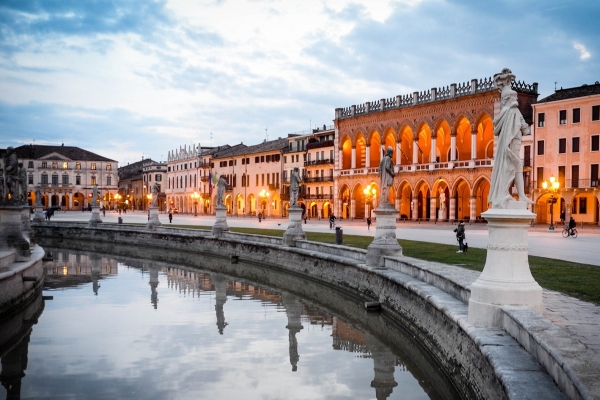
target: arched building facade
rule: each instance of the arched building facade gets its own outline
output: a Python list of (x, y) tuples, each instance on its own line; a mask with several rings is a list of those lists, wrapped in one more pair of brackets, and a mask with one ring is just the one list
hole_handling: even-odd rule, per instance
[[(335, 214), (349, 219), (366, 218), (377, 207), (379, 188), (379, 166), (385, 148), (391, 147), (397, 174), (389, 194), (389, 199), (399, 212), (401, 218), (416, 220), (478, 220), (488, 207), (488, 198), (495, 148), (493, 118), (499, 111), (499, 94), (490, 77), (422, 92), (336, 109), (335, 128), (336, 132), (334, 145), (338, 153), (334, 189), (336, 195)], [(537, 98), (537, 84), (528, 85), (520, 82), (513, 82), (513, 89), (518, 92), (519, 106), (526, 120), (531, 123), (531, 105)], [(531, 158), (524, 154), (532, 150), (525, 137), (521, 150), (523, 159)], [(530, 167), (525, 166), (524, 171), (527, 192), (530, 193)]]

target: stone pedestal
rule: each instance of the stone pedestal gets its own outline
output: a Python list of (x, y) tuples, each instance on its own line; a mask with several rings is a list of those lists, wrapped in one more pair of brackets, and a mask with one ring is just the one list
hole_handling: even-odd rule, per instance
[(488, 221), (489, 237), (486, 262), (484, 269), (480, 276), (471, 286), (471, 296), (469, 301), (468, 322), (473, 325), (482, 326), (490, 328), (500, 328), (502, 324), (502, 312), (500, 307), (507, 305), (516, 306), (527, 306), (537, 312), (542, 313), (542, 289), (534, 279), (531, 274), (528, 262), (528, 249), (527, 238), (530, 222), (536, 215), (528, 210), (525, 202), (509, 201), (506, 209), (491, 209), (481, 214)]
[(399, 214), (390, 202), (384, 202), (379, 205), (377, 209), (373, 210), (376, 216), (376, 230), (374, 239), (367, 249), (366, 263), (368, 267), (378, 268), (383, 267), (384, 261), (383, 256), (393, 256), (402, 255), (402, 248), (397, 241), (396, 232), (396, 220)]
[(216, 205), (216, 220), (213, 226), (212, 231), (213, 235), (218, 236), (224, 232), (229, 231), (229, 227), (226, 220), (227, 208), (225, 205)]
[(89, 221), (89, 226), (94, 226), (98, 223), (102, 223), (102, 221), (100, 218), (99, 213), (100, 207), (96, 205), (94, 206), (92, 206), (92, 212), (91, 217)]
[(306, 236), (302, 228), (302, 214), (303, 210), (299, 205), (295, 205), (288, 208), (289, 218), (288, 227), (284, 233), (283, 238), (283, 245), (290, 247), (295, 247), (295, 240), (305, 240)]
[(160, 227), (162, 224), (159, 219), (158, 211), (158, 207), (154, 206), (149, 208), (149, 218), (148, 222), (146, 226), (149, 229), (155, 229), (156, 227)]
[(31, 256), (30, 245), (29, 241), (23, 236), (22, 229), (22, 212), (25, 206), (4, 206), (0, 208), (0, 250), (7, 250), (16, 249), (16, 256), (15, 261), (19, 262), (30, 260)]
[(33, 218), (33, 222), (42, 222), (44, 221), (43, 210), (43, 206), (41, 205), (37, 206), (35, 206), (35, 212)]

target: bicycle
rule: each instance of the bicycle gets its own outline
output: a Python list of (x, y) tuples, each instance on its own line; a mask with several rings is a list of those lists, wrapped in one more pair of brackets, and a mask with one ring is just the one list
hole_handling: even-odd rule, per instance
[(572, 233), (569, 232), (569, 228), (564, 228), (562, 232), (562, 236), (566, 238), (570, 236), (576, 239), (578, 234), (576, 228), (572, 228), (571, 231)]

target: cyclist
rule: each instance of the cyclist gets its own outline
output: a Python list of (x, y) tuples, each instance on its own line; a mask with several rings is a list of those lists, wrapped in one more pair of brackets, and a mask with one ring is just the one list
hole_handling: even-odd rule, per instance
[(334, 226), (335, 228), (335, 220), (336, 218), (334, 214), (332, 214), (334, 213), (330, 214), (329, 219), (330, 227), (330, 231)]
[(577, 227), (576, 226), (576, 223), (573, 217), (570, 217), (568, 228), (568, 234), (569, 236), (573, 235), (573, 228)]

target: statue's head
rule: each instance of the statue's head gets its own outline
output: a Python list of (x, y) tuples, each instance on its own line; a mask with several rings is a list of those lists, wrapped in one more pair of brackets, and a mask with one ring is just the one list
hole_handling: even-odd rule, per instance
[(393, 152), (393, 150), (392, 146), (388, 146), (387, 149), (387, 154), (391, 156)]
[(294, 167), (294, 171), (297, 172), (299, 171), (299, 168), (298, 167)]

